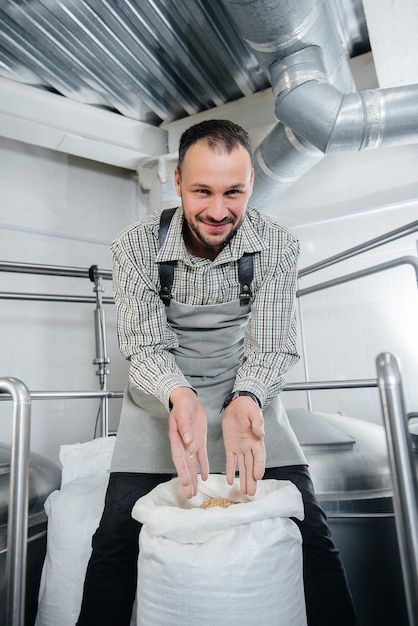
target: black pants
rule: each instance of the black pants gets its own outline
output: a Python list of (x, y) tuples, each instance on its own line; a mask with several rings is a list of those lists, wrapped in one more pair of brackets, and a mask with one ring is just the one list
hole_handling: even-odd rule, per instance
[[(171, 474), (156, 474), (112, 473), (110, 477), (103, 513), (99, 527), (93, 537), (92, 544), (93, 550), (87, 569), (81, 610), (77, 626), (129, 626), (136, 590), (138, 549), (138, 539), (141, 525), (131, 517), (131, 511), (136, 501), (159, 484), (173, 478)], [(338, 551), (333, 543), (325, 515), (318, 503), (307, 467), (303, 465), (266, 469), (264, 479), (290, 480), (297, 486), (303, 497), (305, 516), (304, 521), (294, 520), (300, 529), (303, 541), (304, 586), (308, 621), (308, 626), (358, 626), (345, 574)]]

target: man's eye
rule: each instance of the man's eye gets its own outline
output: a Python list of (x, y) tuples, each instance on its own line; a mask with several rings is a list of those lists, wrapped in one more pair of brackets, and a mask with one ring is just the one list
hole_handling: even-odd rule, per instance
[(227, 195), (238, 195), (242, 192), (241, 191), (237, 189), (232, 189), (234, 190), (229, 190), (227, 193)]

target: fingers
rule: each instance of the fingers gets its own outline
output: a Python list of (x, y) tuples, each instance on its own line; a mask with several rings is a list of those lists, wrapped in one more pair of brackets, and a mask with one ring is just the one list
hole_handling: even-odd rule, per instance
[(255, 481), (261, 480), (263, 478), (265, 471), (266, 455), (264, 446), (255, 453), (253, 463), (253, 474)]
[(226, 475), (227, 481), (229, 485), (233, 484), (235, 479), (236, 471), (238, 464), (239, 482), (240, 493), (250, 495), (255, 495), (257, 487), (257, 482), (262, 479), (265, 471), (265, 450), (263, 448), (258, 451), (250, 450), (241, 454), (235, 454), (231, 453), (227, 454)]
[(227, 452), (226, 457), (226, 471), (227, 483), (230, 485), (234, 484), (235, 476), (237, 459), (235, 454), (231, 452)]
[(199, 451), (197, 456), (200, 467), (200, 472), (202, 480), (207, 480), (209, 475), (209, 465), (206, 447)]
[(256, 475), (256, 462), (251, 451), (238, 457), (238, 464), (240, 484), (240, 492), (251, 496), (255, 495), (257, 487), (257, 481), (262, 478), (264, 471), (260, 474)]
[(259, 413), (251, 422), (251, 428), (253, 433), (256, 437), (261, 439), (265, 436), (264, 425), (264, 419), (260, 411)]
[(198, 484), (198, 464), (199, 462), (201, 476), (203, 480), (207, 480), (209, 473), (209, 466), (206, 448), (206, 435), (207, 421), (201, 419), (197, 428), (194, 432), (185, 428), (181, 431), (180, 421), (171, 413), (169, 417), (169, 435), (172, 457), (185, 497), (189, 499), (197, 494)]

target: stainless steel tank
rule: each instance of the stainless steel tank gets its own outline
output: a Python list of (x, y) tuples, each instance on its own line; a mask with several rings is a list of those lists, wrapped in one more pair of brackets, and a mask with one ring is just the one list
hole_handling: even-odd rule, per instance
[[(25, 626), (33, 626), (36, 615), (39, 584), (46, 548), (46, 539), (47, 519), (42, 506), (50, 493), (60, 487), (61, 472), (58, 466), (39, 454), (31, 453), (29, 472), (29, 500), (28, 523), (27, 566), (25, 608)], [(0, 624), (5, 624), (6, 584), (5, 572), (7, 548), (7, 532), (10, 472), (11, 446), (0, 442)]]
[(313, 413), (303, 409), (288, 409), (288, 414), (290, 422), (307, 457), (313, 482), (320, 502), (327, 515), (334, 539), (343, 559), (361, 626), (409, 626), (392, 498), (392, 485), (384, 426), (337, 414)]

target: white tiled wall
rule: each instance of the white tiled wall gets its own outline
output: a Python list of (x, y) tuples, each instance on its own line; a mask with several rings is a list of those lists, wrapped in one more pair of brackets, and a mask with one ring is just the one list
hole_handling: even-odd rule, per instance
[[(376, 379), (375, 357), (381, 352), (389, 351), (397, 357), (401, 367), (407, 411), (418, 411), (418, 296), (416, 275), (411, 265), (402, 266), (301, 297), (303, 332), (308, 375), (308, 380)], [(302, 226), (293, 229), (301, 241), (301, 269), (417, 220), (418, 202), (386, 207), (374, 211), (327, 222)], [(400, 257), (417, 254), (418, 232), (409, 235), (300, 279), (299, 289)], [(375, 422), (382, 421), (379, 395), (376, 389), (328, 390), (311, 392), (312, 410), (341, 413)], [(287, 407), (306, 406), (306, 392), (288, 392), (283, 395)], [(288, 382), (294, 382), (305, 379), (302, 361), (289, 373)]]
[[(111, 270), (109, 247), (111, 241), (124, 227), (138, 219), (141, 213), (137, 182), (132, 173), (0, 138), (0, 260), (5, 261), (87, 268), (94, 264), (103, 269)], [(0, 299), (0, 377), (18, 377), (33, 391), (99, 390), (99, 381), (93, 361), (96, 355), (93, 314), (96, 304), (21, 301)], [(60, 444), (87, 440), (93, 437), (99, 400), (32, 400), (31, 448), (56, 460)], [(0, 291), (51, 294), (76, 294), (94, 296), (92, 283), (87, 279), (44, 276), (0, 272)], [(127, 367), (118, 350), (115, 338), (114, 305), (105, 305), (109, 357), (111, 361), (107, 389), (121, 390), (125, 384)], [(12, 407), (10, 402), (0, 401), (0, 441), (11, 442)], [(119, 400), (111, 400), (109, 405), (111, 420), (119, 415)], [(111, 296), (111, 281), (104, 281), (105, 296)]]

